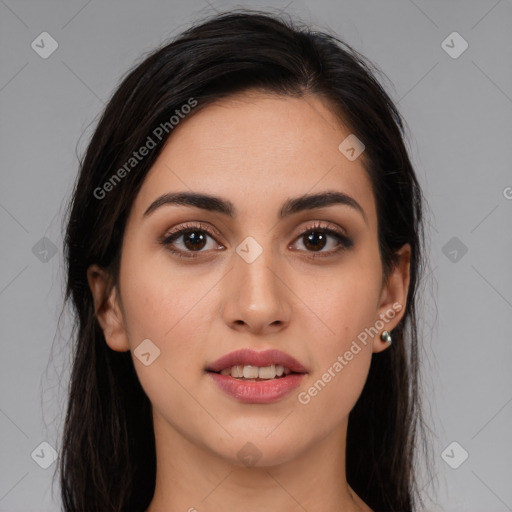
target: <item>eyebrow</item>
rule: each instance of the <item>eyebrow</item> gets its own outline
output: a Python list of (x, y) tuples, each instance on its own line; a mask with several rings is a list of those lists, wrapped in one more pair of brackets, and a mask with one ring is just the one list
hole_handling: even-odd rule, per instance
[[(165, 205), (180, 205), (199, 208), (205, 210), (221, 213), (231, 217), (236, 216), (236, 209), (231, 201), (219, 197), (201, 193), (193, 192), (179, 192), (175, 193), (167, 193), (160, 196), (147, 208), (142, 217), (147, 217), (156, 210)], [(325, 191), (325, 192), (314, 194), (306, 194), (298, 197), (286, 199), (279, 213), (279, 218), (284, 218), (305, 210), (322, 208), (334, 205), (342, 205), (350, 207), (359, 212), (367, 224), (367, 218), (363, 209), (357, 201), (346, 194), (336, 191)]]

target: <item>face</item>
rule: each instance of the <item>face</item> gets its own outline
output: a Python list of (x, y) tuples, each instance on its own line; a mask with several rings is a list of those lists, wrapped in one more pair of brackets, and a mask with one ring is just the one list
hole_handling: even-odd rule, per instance
[[(137, 375), (153, 406), (154, 419), (161, 430), (236, 464), (242, 464), (244, 456), (252, 454), (257, 465), (278, 464), (300, 456), (328, 435), (345, 432), (348, 415), (362, 391), (373, 354), (387, 348), (379, 334), (396, 326), (403, 313), (408, 282), (406, 247), (401, 262), (384, 283), (378, 244), (376, 207), (370, 181), (360, 156), (351, 162), (337, 147), (350, 134), (321, 99), (312, 95), (299, 99), (252, 92), (232, 97), (203, 109), (178, 125), (146, 178), (131, 209), (123, 240), (119, 285), (110, 295), (109, 306), (97, 313), (110, 347), (115, 350), (131, 350)], [(101, 291), (101, 276), (91, 267), (88, 278), (93, 292)], [(193, 194), (196, 200), (182, 196), (178, 203), (159, 198), (167, 194)], [(220, 359), (243, 348), (247, 351)], [(316, 202), (306, 199), (318, 194)]]

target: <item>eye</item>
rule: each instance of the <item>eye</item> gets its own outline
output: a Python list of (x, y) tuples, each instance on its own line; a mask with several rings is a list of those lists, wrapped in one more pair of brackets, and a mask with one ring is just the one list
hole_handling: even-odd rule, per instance
[(325, 256), (330, 256), (353, 246), (353, 242), (337, 228), (331, 228), (320, 224), (316, 224), (305, 231), (298, 237), (297, 242), (304, 247), (307, 252), (320, 253), (311, 255), (312, 257)]
[[(215, 234), (207, 227), (202, 224), (196, 224), (192, 223), (181, 226), (167, 234), (161, 239), (160, 243), (168, 248), (171, 252), (179, 257), (186, 258), (195, 258), (199, 257), (201, 252), (208, 250), (223, 248), (220, 244), (216, 243), (215, 239), (216, 233)], [(320, 224), (316, 224), (301, 233), (297, 240), (296, 244), (302, 245), (304, 249), (299, 248), (300, 251), (308, 252), (310, 257), (328, 257), (353, 246), (353, 242), (343, 233), (337, 228), (331, 228)], [(328, 250), (323, 250), (327, 247)]]
[[(204, 252), (203, 249), (212, 249), (219, 248), (219, 243), (208, 242), (208, 237), (214, 240), (214, 234), (207, 228), (201, 224), (187, 224), (176, 229), (165, 235), (161, 242), (165, 246), (172, 252), (180, 257), (191, 258), (197, 257), (199, 252)], [(211, 245), (208, 247), (208, 243)]]

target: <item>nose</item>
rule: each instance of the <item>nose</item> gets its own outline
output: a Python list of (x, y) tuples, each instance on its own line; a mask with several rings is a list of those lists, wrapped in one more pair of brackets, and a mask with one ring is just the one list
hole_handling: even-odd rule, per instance
[(233, 256), (233, 268), (227, 277), (224, 292), (223, 315), (225, 323), (231, 328), (240, 332), (248, 332), (256, 334), (268, 334), (275, 333), (285, 328), (289, 325), (291, 315), (290, 292), (286, 285), (286, 279), (281, 265), (276, 261), (272, 261), (272, 250), (267, 248), (253, 261), (249, 263), (236, 253)]

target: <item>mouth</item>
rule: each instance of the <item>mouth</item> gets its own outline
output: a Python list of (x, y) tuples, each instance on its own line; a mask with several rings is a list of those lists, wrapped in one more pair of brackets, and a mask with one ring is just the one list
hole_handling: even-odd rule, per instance
[(269, 379), (280, 378), (291, 373), (307, 373), (306, 368), (296, 359), (287, 353), (277, 350), (273, 350), (257, 351), (249, 349), (242, 349), (226, 354), (206, 367), (206, 371), (217, 373), (224, 375), (228, 375), (234, 378), (255, 379)]
[(302, 379), (307, 373), (306, 368), (293, 357), (283, 352), (276, 350), (270, 350), (259, 352), (248, 349), (244, 349), (227, 354), (205, 368), (219, 389), (232, 398), (244, 403), (262, 404), (274, 402), (286, 396), (301, 383)]

